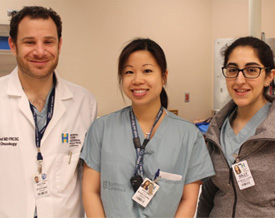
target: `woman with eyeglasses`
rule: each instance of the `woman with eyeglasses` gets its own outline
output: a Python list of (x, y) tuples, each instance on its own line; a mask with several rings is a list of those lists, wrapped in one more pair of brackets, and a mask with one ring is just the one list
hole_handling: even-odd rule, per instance
[(264, 42), (254, 37), (244, 37), (236, 40), (224, 51), (224, 64), (222, 71), (225, 78), (228, 91), (232, 99), (227, 105), (222, 108), (212, 120), (206, 136), (207, 143), (216, 172), (216, 175), (203, 184), (202, 193), (200, 197), (197, 217), (275, 217), (275, 107), (274, 98), (268, 94), (270, 84), (273, 80), (274, 74), (274, 64), (273, 53), (269, 46)]
[(119, 57), (118, 75), (121, 91), (131, 100), (131, 105), (98, 119), (93, 123), (88, 131), (81, 157), (85, 162), (83, 176), (83, 202), (87, 217), (178, 217), (193, 217), (195, 212), (201, 179), (214, 175), (214, 169), (203, 136), (193, 124), (180, 118), (167, 110), (167, 96), (164, 88), (168, 75), (165, 55), (161, 47), (155, 42), (149, 39), (138, 38), (126, 45)]

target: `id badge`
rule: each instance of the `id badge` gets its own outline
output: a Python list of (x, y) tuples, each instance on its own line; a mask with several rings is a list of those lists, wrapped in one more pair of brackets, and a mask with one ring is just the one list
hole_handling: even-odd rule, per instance
[(159, 187), (156, 183), (147, 178), (146, 178), (138, 189), (135, 193), (132, 198), (132, 200), (136, 201), (137, 203), (144, 207), (146, 207), (151, 200), (154, 196), (157, 191), (158, 191)]
[(246, 160), (242, 161), (232, 165), (232, 168), (236, 179), (239, 187), (241, 191), (242, 190), (251, 187), (255, 185), (255, 183), (250, 170), (248, 164)]
[(33, 176), (34, 188), (36, 198), (40, 198), (49, 196), (49, 186), (47, 176), (47, 174), (43, 173), (41, 174), (36, 174)]

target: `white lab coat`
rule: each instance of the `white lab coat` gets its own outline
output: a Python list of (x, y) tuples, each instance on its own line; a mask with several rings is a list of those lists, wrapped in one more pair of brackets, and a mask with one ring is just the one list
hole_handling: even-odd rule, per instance
[[(53, 116), (45, 132), (41, 142), (41, 151), (44, 159), (43, 164), (43, 172), (47, 173), (49, 184), (50, 196), (37, 199), (35, 196), (33, 175), (37, 172), (38, 167), (37, 162), (37, 149), (35, 143), (35, 130), (34, 119), (30, 109), (29, 103), (20, 83), (18, 76), (17, 67), (12, 73), (4, 77), (0, 78), (0, 217), (34, 217), (35, 204), (37, 207), (37, 214), (39, 218), (50, 217), (83, 217), (83, 210), (81, 198), (81, 179), (78, 165), (80, 153), (86, 132), (91, 123), (96, 117), (97, 106), (94, 97), (85, 89), (62, 79), (56, 74), (57, 81)], [(69, 133), (69, 142), (62, 141), (62, 134)], [(71, 159), (69, 153), (72, 152)]]

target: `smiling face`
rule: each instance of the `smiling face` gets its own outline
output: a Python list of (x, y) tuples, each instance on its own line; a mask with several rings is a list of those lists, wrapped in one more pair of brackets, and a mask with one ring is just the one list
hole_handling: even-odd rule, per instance
[(165, 85), (167, 71), (164, 77), (163, 76), (160, 68), (155, 59), (150, 52), (144, 50), (140, 50), (132, 53), (129, 57), (125, 63), (123, 67), (122, 78), (122, 88), (124, 93), (132, 102), (133, 107), (140, 106), (147, 106), (160, 107), (161, 103), (160, 99), (160, 95), (163, 85)]
[[(267, 75), (263, 68), (259, 77), (254, 79), (248, 79), (243, 76), (242, 72), (239, 72), (238, 78), (226, 78), (226, 82), (228, 91), (230, 95), (239, 108), (246, 108), (255, 111), (259, 110), (267, 101), (263, 95), (263, 91), (264, 87), (269, 85), (274, 75), (271, 73)], [(239, 46), (234, 49), (230, 55), (228, 61), (226, 65), (228, 67), (235, 67), (241, 69), (248, 67), (264, 67), (255, 52), (251, 47), (247, 46)]]
[(54, 22), (51, 18), (47, 19), (31, 19), (27, 16), (28, 17), (23, 18), (18, 27), (18, 34), (16, 43), (9, 38), (9, 42), (12, 53), (16, 56), (18, 67), (18, 71), (20, 78), (24, 77), (27, 78), (38, 79), (42, 79), (50, 77), (57, 66), (59, 54), (61, 44), (61, 40), (62, 39), (58, 40), (57, 30), (56, 26)]

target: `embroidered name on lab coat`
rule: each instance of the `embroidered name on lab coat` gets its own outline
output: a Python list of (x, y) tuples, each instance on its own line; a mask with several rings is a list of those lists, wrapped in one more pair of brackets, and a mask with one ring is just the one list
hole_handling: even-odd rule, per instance
[(17, 146), (17, 144), (19, 141), (19, 137), (1, 137), (0, 140), (0, 146)]

